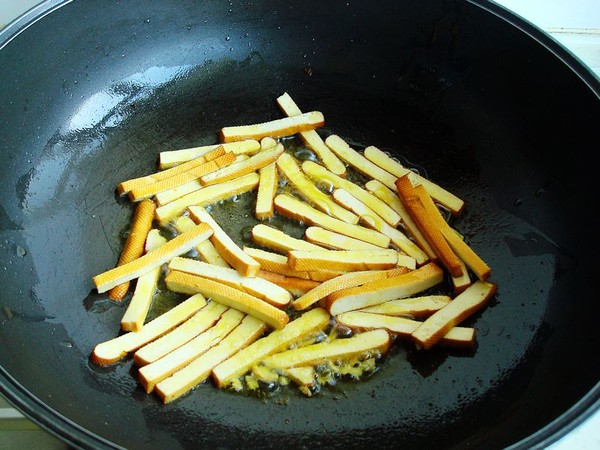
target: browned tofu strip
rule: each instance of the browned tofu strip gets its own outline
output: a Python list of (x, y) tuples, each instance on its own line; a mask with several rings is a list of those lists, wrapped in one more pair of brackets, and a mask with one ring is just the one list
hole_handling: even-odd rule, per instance
[(423, 322), (412, 334), (413, 340), (421, 347), (426, 349), (430, 348), (434, 345), (454, 327), (477, 311), (481, 309), (496, 292), (496, 285), (485, 281), (477, 280), (460, 294), (451, 301), (448, 305), (436, 312)]
[(462, 265), (459, 259), (447, 242), (437, 225), (435, 217), (433, 219), (422, 203), (419, 197), (414, 191), (413, 185), (408, 174), (396, 180), (396, 184), (398, 191), (398, 195), (405, 206), (435, 252), (440, 262), (448, 271), (454, 277), (459, 277), (463, 275)]
[(352, 310), (360, 309), (382, 303), (386, 301), (411, 296), (437, 285), (443, 281), (444, 271), (434, 263), (427, 263), (419, 268), (393, 277), (381, 279), (366, 283), (361, 286), (340, 290), (328, 295), (326, 299), (326, 306), (332, 315), (335, 315)]
[(252, 139), (229, 143), (219, 144), (168, 151), (164, 151), (159, 154), (159, 169), (165, 169), (179, 165), (195, 158), (205, 155), (220, 146), (222, 146), (225, 151), (233, 153), (236, 155), (247, 154), (251, 154), (259, 151), (261, 147), (259, 142)]
[(269, 281), (285, 289), (295, 296), (300, 296), (312, 289), (321, 284), (319, 281), (312, 280), (295, 277), (287, 276), (261, 269), (257, 274), (257, 276)]
[(299, 115), (256, 124), (225, 127), (220, 130), (220, 138), (223, 143), (248, 139), (254, 139), (259, 140), (265, 137), (271, 137), (276, 138), (288, 136), (304, 131), (313, 130), (324, 125), (325, 121), (322, 113), (317, 111), (313, 111)]
[(165, 282), (168, 288), (173, 291), (190, 294), (195, 293), (201, 293), (206, 297), (230, 307), (237, 309), (258, 319), (263, 321), (275, 329), (281, 329), (288, 323), (289, 317), (285, 312), (258, 298), (233, 287), (224, 284), (207, 278), (178, 271), (170, 271), (165, 278)]
[(332, 250), (324, 249), (322, 250), (291, 250), (288, 254), (288, 265), (294, 270), (303, 271), (315, 271), (322, 267), (326, 267), (330, 270), (335, 270), (347, 272), (361, 270), (381, 270), (390, 269), (396, 266), (398, 262), (398, 251), (391, 249), (361, 250)]
[(426, 317), (445, 306), (451, 301), (451, 297), (444, 295), (430, 295), (428, 296), (423, 296), (391, 300), (385, 302), (374, 306), (365, 308), (359, 311), (394, 316)]
[[(362, 331), (382, 328), (387, 330), (391, 333), (404, 338), (410, 338), (412, 333), (423, 323), (421, 322), (403, 317), (398, 317), (359, 311), (351, 311), (336, 316), (336, 322), (352, 329)], [(440, 339), (439, 344), (447, 347), (470, 348), (474, 346), (475, 342), (475, 331), (473, 328), (461, 327), (453, 327), (444, 335)]]
[[(136, 208), (131, 228), (118, 261), (117, 266), (121, 266), (138, 258), (144, 254), (146, 239), (152, 227), (156, 206), (154, 202), (149, 200), (141, 202)], [(130, 281), (126, 281), (110, 289), (108, 296), (111, 300), (121, 301), (128, 292), (130, 285)]]

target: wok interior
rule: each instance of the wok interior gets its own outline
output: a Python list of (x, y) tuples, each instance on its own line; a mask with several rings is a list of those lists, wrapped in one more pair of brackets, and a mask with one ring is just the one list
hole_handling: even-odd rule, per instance
[[(597, 240), (592, 232), (594, 179), (589, 159), (599, 101), (575, 75), (553, 55), (524, 34), (473, 5), (461, 2), (379, 2), (367, 8), (357, 4), (314, 2), (270, 4), (171, 2), (129, 2), (100, 8), (90, 0), (65, 5), (24, 32), (0, 52), (0, 84), (1, 107), (3, 144), (0, 162), (9, 169), (3, 175), (0, 220), (4, 258), (0, 361), (6, 372), (51, 409), (104, 440), (130, 448), (148, 448), (250, 445), (268, 447), (321, 445), (357, 448), (375, 440), (379, 446), (500, 448), (523, 439), (559, 416), (591, 389), (598, 380), (597, 334), (591, 333), (599, 310), (590, 273)], [(105, 369), (89, 364), (88, 357), (95, 344), (116, 336), (125, 305), (115, 305), (93, 291), (91, 277), (115, 265), (133, 209), (128, 201), (113, 196), (116, 183), (155, 171), (158, 152), (215, 143), (219, 127), (258, 122), (281, 117), (274, 98), (287, 91), (303, 110), (321, 110), (327, 122), (322, 134), (335, 133), (359, 145), (375, 145), (425, 171), (426, 176), (466, 200), (466, 211), (455, 224), (490, 267), (499, 292), (490, 306), (467, 322), (477, 330), (478, 349), (470, 352), (441, 349), (421, 352), (399, 342), (384, 367), (366, 382), (340, 384), (311, 399), (292, 393), (260, 400), (217, 390), (209, 383), (167, 406), (138, 389), (130, 359)], [(87, 434), (40, 408), (51, 429), (87, 443)]]

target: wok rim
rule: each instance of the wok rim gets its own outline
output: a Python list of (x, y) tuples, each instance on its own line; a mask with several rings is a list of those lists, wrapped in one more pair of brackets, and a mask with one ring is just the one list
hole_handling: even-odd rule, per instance
[[(91, 449), (119, 449), (123, 448), (82, 427), (50, 407), (23, 386), (0, 365), (0, 392), (8, 402), (30, 420), (67, 444), (76, 448)], [(519, 32), (523, 32), (551, 53), (581, 79), (600, 101), (600, 78), (581, 60), (559, 42), (530, 22), (501, 5), (489, 0), (465, 0), (465, 1), (505, 21)], [(561, 415), (539, 430), (508, 447), (506, 450), (543, 449), (565, 437), (595, 414), (600, 414), (600, 380), (592, 389)], [(0, 51), (26, 29), (57, 9), (72, 2), (74, 0), (44, 0), (15, 19), (0, 30)]]

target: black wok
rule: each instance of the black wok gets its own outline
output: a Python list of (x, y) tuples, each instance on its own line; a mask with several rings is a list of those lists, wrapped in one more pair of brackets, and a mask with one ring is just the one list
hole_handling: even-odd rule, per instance
[[(294, 448), (323, 447), (466, 448), (541, 447), (557, 439), (599, 407), (597, 239), (597, 171), (594, 163), (600, 119), (600, 82), (572, 56), (538, 30), (487, 1), (276, 2), (155, 0), (102, 1), (78, 0), (70, 3), (49, 1), (0, 33), (0, 287), (0, 390), (31, 419), (77, 448)], [(130, 359), (104, 369), (90, 364), (88, 356), (95, 345), (116, 335), (124, 308), (93, 292), (92, 276), (115, 265), (132, 212), (132, 204), (114, 197), (115, 184), (153, 171), (158, 151), (215, 143), (219, 127), (280, 118), (274, 99), (287, 90), (304, 110), (322, 110), (327, 121), (325, 129), (366, 145), (374, 144), (426, 170), (427, 176), (466, 200), (467, 210), (456, 224), (491, 267), (499, 292), (490, 306), (468, 321), (478, 332), (478, 348), (472, 352), (437, 350), (423, 352), (398, 344), (385, 368), (365, 383), (343, 383), (310, 399), (296, 394), (260, 399), (219, 391), (209, 383), (167, 406), (137, 387)]]

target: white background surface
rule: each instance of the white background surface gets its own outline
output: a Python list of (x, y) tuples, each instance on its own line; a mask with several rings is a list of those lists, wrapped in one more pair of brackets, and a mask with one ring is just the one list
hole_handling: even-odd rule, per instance
[[(571, 51), (594, 72), (600, 76), (600, 0), (496, 0), (496, 2), (506, 7), (545, 31)], [(600, 449), (600, 414), (596, 414), (593, 418), (575, 430), (569, 435), (550, 447), (549, 450), (595, 450)], [(8, 23), (19, 15), (38, 3), (38, 0), (0, 0), (0, 27)], [(36, 439), (36, 449), (60, 449), (65, 448), (50, 436), (41, 433), (45, 440)], [(26, 448), (30, 444), (13, 442), (11, 448)], [(2, 432), (6, 435), (6, 431), (0, 431), (0, 448), (9, 441), (2, 441)], [(17, 413), (4, 411), (8, 414), (14, 413), (18, 417)], [(0, 413), (3, 406), (0, 401)], [(31, 427), (27, 428), (30, 432)]]

